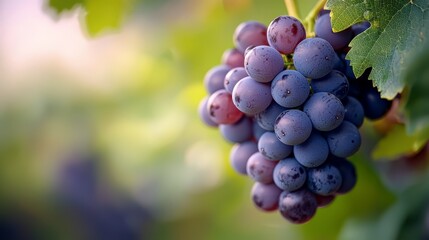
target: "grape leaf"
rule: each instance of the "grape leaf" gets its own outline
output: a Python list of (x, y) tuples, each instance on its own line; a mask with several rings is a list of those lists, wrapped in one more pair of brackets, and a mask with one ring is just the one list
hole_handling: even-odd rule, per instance
[(406, 119), (407, 132), (411, 134), (419, 134), (422, 138), (429, 139), (429, 89), (429, 70), (428, 66), (429, 60), (429, 40), (423, 49), (411, 64), (405, 75), (405, 81), (408, 87), (404, 91), (403, 99), (405, 103), (404, 106), (405, 119)]
[(355, 37), (350, 44), (351, 48), (347, 56), (357, 77), (361, 76), (367, 68), (372, 67), (371, 73), (369, 77), (377, 87), (383, 97), (391, 99), (403, 90), (404, 86), (404, 74), (415, 54), (419, 52), (429, 36), (429, 1), (425, 0), (328, 0), (326, 8), (331, 9), (332, 24), (334, 31), (340, 31), (345, 29), (356, 23), (369, 20), (371, 27), (361, 34)]
[(388, 134), (379, 141), (372, 152), (372, 158), (379, 160), (394, 160), (395, 158), (400, 156), (414, 153), (420, 150), (426, 143), (426, 139), (422, 139), (419, 134), (413, 135), (407, 135), (404, 125), (398, 125), (388, 132)]
[(55, 10), (59, 14), (73, 9), (74, 7), (79, 6), (83, 7), (86, 11), (85, 20), (85, 25), (88, 32), (91, 36), (95, 36), (101, 33), (106, 30), (116, 29), (120, 27), (124, 18), (128, 12), (131, 8), (135, 0), (49, 0), (49, 6)]
[(84, 4), (85, 0), (49, 0), (49, 6), (53, 9), (59, 14), (65, 11), (71, 10), (72, 9), (77, 6), (82, 5)]

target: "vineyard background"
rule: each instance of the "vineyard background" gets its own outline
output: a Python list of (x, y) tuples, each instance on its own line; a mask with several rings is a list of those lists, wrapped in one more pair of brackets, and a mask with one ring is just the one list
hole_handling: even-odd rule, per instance
[[(357, 167), (358, 183), (351, 193), (339, 197), (328, 207), (319, 210), (312, 222), (298, 226), (286, 222), (277, 212), (266, 214), (256, 209), (250, 198), (251, 180), (233, 172), (229, 164), (230, 144), (224, 142), (218, 131), (203, 126), (197, 114), (198, 102), (206, 95), (202, 82), (205, 72), (212, 66), (219, 64), (223, 50), (232, 47), (232, 33), (238, 24), (247, 20), (256, 20), (267, 24), (276, 17), (287, 13), (283, 1), (235, 0), (214, 1), (173, 0), (108, 0), (77, 0), (63, 1), (22, 0), (0, 2), (0, 237), (10, 239), (291, 239), (408, 239), (429, 239), (429, 193), (427, 169), (429, 154), (421, 154), (416, 161), (397, 161), (400, 157), (423, 147), (413, 148), (416, 139), (405, 137), (405, 126), (390, 126), (383, 120), (375, 122), (366, 121), (362, 129), (363, 143), (360, 152), (351, 158)], [(317, 1), (299, 1), (300, 13), (304, 16)], [(429, 113), (427, 105), (421, 104), (419, 110), (425, 114)], [(377, 144), (384, 137), (384, 145)], [(425, 61), (423, 56), (416, 65)]]

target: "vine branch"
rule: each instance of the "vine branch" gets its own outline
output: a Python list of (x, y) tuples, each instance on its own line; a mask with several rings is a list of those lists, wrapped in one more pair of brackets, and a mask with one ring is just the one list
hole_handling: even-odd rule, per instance
[(314, 28), (315, 20), (319, 12), (323, 9), (325, 5), (327, 0), (318, 0), (318, 1), (305, 18), (303, 22), (303, 24), (306, 28), (307, 33), (307, 37), (314, 37), (315, 33), (314, 32)]
[(297, 5), (295, 1), (296, 0), (284, 0), (285, 5), (289, 16), (296, 17), (294, 18), (300, 19), (300, 16)]

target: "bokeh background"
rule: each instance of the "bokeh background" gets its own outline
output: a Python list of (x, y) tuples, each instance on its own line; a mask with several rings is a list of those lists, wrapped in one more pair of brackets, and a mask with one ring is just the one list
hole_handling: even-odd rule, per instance
[[(241, 0), (207, 1), (185, 0), (106, 1), (90, 0), (86, 1), (0, 0), (0, 239), (298, 239), (428, 239), (429, 224), (427, 174), (427, 154), (421, 154), (417, 161), (380, 161), (371, 158), (371, 152), (384, 130), (379, 123), (365, 122), (362, 132), (365, 140), (361, 150), (352, 160), (357, 167), (359, 180), (355, 189), (347, 195), (338, 197), (329, 207), (320, 209), (312, 222), (298, 226), (288, 223), (277, 213), (264, 213), (255, 208), (250, 198), (251, 180), (234, 172), (228, 163), (231, 144), (225, 142), (217, 130), (202, 125), (197, 114), (198, 103), (206, 94), (202, 82), (206, 70), (219, 64), (224, 49), (233, 47), (232, 36), (235, 27), (244, 20), (256, 20), (267, 24), (277, 16), (287, 13), (283, 1)], [(299, 1), (300, 12), (304, 15), (316, 1)], [(60, 14), (57, 6), (64, 6)]]

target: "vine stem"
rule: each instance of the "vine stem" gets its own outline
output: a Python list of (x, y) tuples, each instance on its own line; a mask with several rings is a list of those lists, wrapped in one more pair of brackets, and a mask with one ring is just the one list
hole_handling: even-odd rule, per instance
[(318, 0), (318, 1), (310, 11), (303, 21), (303, 23), (306, 28), (307, 33), (307, 37), (314, 37), (315, 33), (314, 32), (314, 28), (315, 20), (319, 12), (323, 9), (325, 5), (327, 0)]
[(300, 19), (300, 16), (297, 5), (295, 1), (296, 0), (284, 0), (285, 5), (289, 16), (296, 17), (294, 18)]

